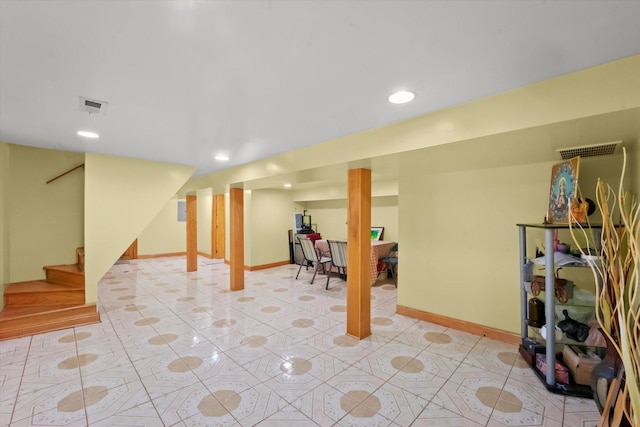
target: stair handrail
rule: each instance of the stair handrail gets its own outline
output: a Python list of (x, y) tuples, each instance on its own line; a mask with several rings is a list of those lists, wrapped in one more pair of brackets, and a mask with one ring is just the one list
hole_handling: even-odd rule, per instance
[(79, 165), (78, 165), (67, 171), (47, 181), (46, 184), (48, 184), (76, 170), (77, 169), (82, 168), (80, 167), (84, 168), (85, 164), (84, 163)]

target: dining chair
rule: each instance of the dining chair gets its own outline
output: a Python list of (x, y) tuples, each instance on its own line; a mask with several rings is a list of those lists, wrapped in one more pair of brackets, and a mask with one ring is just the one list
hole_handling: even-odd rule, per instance
[(330, 268), (327, 274), (327, 280), (325, 289), (328, 290), (329, 281), (333, 267), (337, 267), (339, 276), (344, 280), (346, 280), (347, 258), (347, 241), (338, 241), (328, 240), (329, 249), (331, 257), (330, 264)]
[[(325, 264), (330, 262), (332, 258), (321, 256), (323, 257), (318, 257), (315, 249), (314, 244), (310, 239), (297, 237), (302, 249), (305, 260), (308, 266), (310, 262), (314, 267), (314, 273), (311, 282), (313, 284), (315, 277), (317, 273), (318, 269), (323, 268)], [(299, 268), (298, 272), (296, 276), (296, 281), (298, 277), (303, 264), (301, 264)]]
[(395, 286), (397, 289), (397, 277), (398, 255), (398, 243), (395, 243), (391, 248), (389, 254), (385, 257), (381, 259), (382, 267), (378, 273), (378, 277), (384, 271), (390, 273), (394, 281)]

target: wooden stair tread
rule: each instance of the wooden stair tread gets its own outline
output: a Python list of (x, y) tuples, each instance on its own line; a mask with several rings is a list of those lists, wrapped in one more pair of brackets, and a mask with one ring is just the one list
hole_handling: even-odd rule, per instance
[(64, 264), (62, 265), (56, 265), (46, 266), (42, 268), (45, 270), (53, 270), (64, 271), (70, 273), (76, 273), (84, 276), (84, 272), (79, 268), (77, 264)]
[(20, 337), (77, 326), (100, 322), (100, 316), (94, 303), (85, 304), (84, 248), (77, 248), (76, 253), (78, 263), (74, 264), (52, 265), (43, 267), (46, 279), (10, 283), (4, 290), (4, 306), (0, 312), (0, 340)]
[(74, 307), (77, 305), (71, 304), (64, 305), (49, 305), (27, 306), (10, 306), (4, 307), (2, 311), (0, 311), (0, 322), (4, 320), (13, 319), (25, 316), (36, 314), (40, 314)]
[(10, 294), (17, 294), (39, 292), (67, 292), (73, 290), (84, 290), (84, 287), (54, 283), (50, 283), (43, 280), (33, 281), (17, 282), (9, 284), (4, 291), (5, 295)]
[(100, 316), (97, 311), (95, 303), (79, 305), (52, 309), (52, 306), (47, 307), (49, 310), (29, 313), (5, 308), (0, 313), (0, 340), (15, 338), (46, 332), (63, 329), (100, 322)]

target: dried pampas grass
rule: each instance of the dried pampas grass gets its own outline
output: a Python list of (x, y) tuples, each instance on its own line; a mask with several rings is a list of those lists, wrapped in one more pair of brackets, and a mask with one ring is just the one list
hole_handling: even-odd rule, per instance
[[(597, 205), (602, 215), (602, 231), (598, 253), (598, 262), (590, 265), (594, 274), (596, 285), (596, 317), (604, 333), (608, 335), (622, 361), (624, 369), (625, 381), (618, 387), (611, 387), (610, 394), (618, 390), (615, 412), (619, 415), (623, 413), (633, 425), (640, 426), (640, 271), (640, 207), (637, 200), (624, 191), (623, 182), (626, 166), (626, 149), (623, 156), (624, 162), (617, 192), (607, 184), (599, 180), (596, 187)], [(569, 221), (573, 239), (578, 245), (578, 237), (595, 242), (593, 230), (588, 223), (584, 226), (579, 222)], [(606, 417), (604, 413), (599, 426), (615, 425), (609, 421), (618, 417)], [(609, 396), (608, 401), (613, 401), (617, 396)], [(616, 225), (616, 215), (619, 219)]]

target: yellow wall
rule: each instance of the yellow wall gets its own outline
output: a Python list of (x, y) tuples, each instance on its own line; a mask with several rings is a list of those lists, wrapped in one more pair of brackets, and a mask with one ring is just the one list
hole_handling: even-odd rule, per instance
[(628, 159), (629, 175), (630, 177), (628, 186), (631, 192), (636, 195), (640, 202), (640, 148), (634, 152), (628, 154)]
[(179, 199), (175, 197), (170, 200), (138, 237), (138, 255), (157, 255), (175, 253), (186, 252), (186, 222), (180, 222), (177, 220), (178, 204)]
[(9, 159), (10, 153), (8, 144), (0, 142), (0, 286), (0, 310), (4, 305), (4, 288), (9, 284), (9, 224), (7, 210), (8, 203), (7, 198), (9, 174)]
[(197, 248), (198, 252), (211, 256), (212, 254), (211, 240), (212, 226), (212, 202), (213, 204), (212, 188), (199, 190), (197, 192)]
[[(291, 202), (292, 192), (285, 190), (246, 190), (245, 195), (245, 266), (255, 266), (288, 260), (287, 231), (293, 227), (293, 212), (307, 209), (324, 237), (334, 239), (346, 239), (346, 200), (325, 200), (309, 202), (302, 204)], [(176, 221), (176, 199), (170, 201), (138, 238), (138, 254), (149, 255), (185, 251), (185, 225)], [(372, 198), (372, 221), (385, 227), (385, 240), (397, 240), (398, 233), (397, 214), (397, 195)], [(198, 251), (205, 252), (202, 241), (210, 238), (210, 225), (211, 218), (209, 206), (211, 199), (210, 189), (198, 190)]]
[[(296, 202), (293, 210), (301, 214), (305, 208), (311, 216), (315, 231), (320, 232), (324, 238), (340, 240), (346, 240), (347, 230), (346, 220), (347, 216), (347, 187), (345, 182), (344, 184), (294, 191), (292, 196)], [(380, 226), (385, 227), (384, 240), (397, 241), (398, 235), (397, 205), (398, 181), (382, 181), (372, 183), (372, 226)]]
[[(546, 213), (552, 166), (560, 161), (475, 169), (460, 169), (458, 152), (452, 146), (414, 151), (401, 156), (399, 219), (402, 245), (398, 304), (420, 310), (515, 332), (519, 332), (519, 249), (517, 223), (541, 223)], [(620, 156), (583, 159), (580, 166), (580, 185), (586, 198), (594, 198), (595, 179), (615, 180), (620, 170)], [(470, 157), (478, 157), (487, 147), (480, 143), (466, 142), (460, 148)], [(535, 234), (528, 239), (543, 246), (545, 236)]]
[[(250, 190), (244, 190), (243, 195), (243, 215), (244, 249), (244, 266), (250, 266), (254, 265), (252, 259), (252, 244), (255, 239), (259, 239), (260, 233), (261, 233), (258, 228), (253, 226), (254, 217), (253, 198), (253, 192)], [(255, 213), (255, 218), (259, 218), (259, 213)], [(226, 217), (230, 219), (230, 216)]]
[(320, 233), (323, 239), (340, 240), (346, 240), (347, 234), (347, 201), (343, 199), (339, 200), (330, 200), (312, 201), (306, 202), (307, 215), (311, 215), (314, 231)]
[[(317, 229), (314, 231), (320, 232), (323, 238), (335, 240), (346, 240), (347, 232), (347, 200), (322, 200), (320, 201), (310, 201), (306, 203), (307, 214), (311, 215), (313, 223), (317, 224)], [(393, 241), (397, 241), (398, 237), (398, 196), (387, 196), (383, 197), (372, 197), (371, 222), (372, 226), (381, 226), (385, 228), (384, 233), (384, 240)]]
[[(314, 188), (293, 191), (293, 200), (298, 203), (303, 204), (306, 202), (313, 202), (327, 200), (347, 200), (347, 186), (346, 182), (347, 175), (347, 171), (342, 171), (344, 178), (343, 182), (337, 185), (325, 186)], [(384, 181), (372, 182), (372, 191), (371, 189), (372, 198), (388, 196), (398, 196), (398, 183), (396, 179), (392, 181)]]
[(7, 200), (8, 223), (10, 227), (9, 236), (9, 272), (10, 282), (44, 279), (43, 266), (75, 263), (75, 249), (83, 245), (84, 173), (82, 169), (76, 170), (49, 184), (46, 181), (84, 162), (84, 154), (22, 146), (9, 144), (10, 155)]
[(384, 227), (384, 232), (383, 239), (389, 241), (398, 241), (398, 197), (387, 197), (373, 198), (372, 201), (371, 222), (372, 226), (380, 226)]
[(280, 262), (289, 261), (288, 232), (293, 226), (293, 217), (291, 191), (270, 189), (268, 190), (257, 190), (245, 191), (245, 266), (258, 266)]
[(85, 171), (85, 259), (86, 303), (96, 302), (97, 298), (97, 284), (100, 279), (161, 210), (193, 173), (196, 168), (183, 166), (87, 153)]

